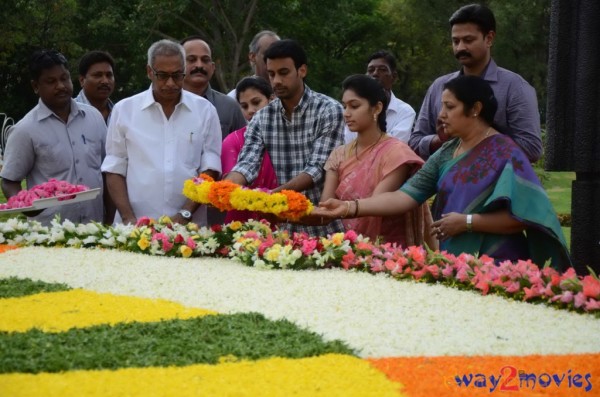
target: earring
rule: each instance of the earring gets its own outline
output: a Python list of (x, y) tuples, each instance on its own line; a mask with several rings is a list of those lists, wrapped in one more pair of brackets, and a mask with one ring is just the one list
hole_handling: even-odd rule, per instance
[(479, 114), (475, 113), (474, 112), (473, 117), (477, 117), (478, 115)]
[(376, 113), (374, 114), (373, 115), (373, 120), (376, 121), (377, 121), (378, 114)]

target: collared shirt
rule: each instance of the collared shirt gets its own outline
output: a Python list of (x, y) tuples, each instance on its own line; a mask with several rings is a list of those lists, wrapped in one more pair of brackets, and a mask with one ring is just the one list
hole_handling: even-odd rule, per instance
[[(26, 178), (27, 188), (47, 182), (52, 178), (86, 186), (90, 188), (103, 188), (103, 182), (100, 167), (105, 154), (106, 125), (100, 112), (93, 107), (71, 100), (70, 112), (66, 123), (46, 106), (40, 98), (37, 105), (20, 120), (12, 129), (7, 142), (3, 167), (0, 173), (2, 178), (12, 181), (19, 182)], [(102, 194), (92, 200), (48, 208), (33, 218), (48, 226), (56, 214), (60, 214), (62, 220), (68, 219), (75, 223), (87, 223), (91, 221), (102, 221), (104, 212)]]
[(236, 100), (231, 98), (224, 94), (213, 89), (209, 86), (203, 96), (216, 108), (220, 123), (222, 134), (222, 140), (230, 133), (238, 130), (242, 128), (247, 124), (242, 112), (240, 106)]
[[(525, 153), (531, 162), (537, 161), (541, 155), (542, 149), (540, 117), (535, 89), (519, 75), (506, 69), (498, 67), (492, 58), (481, 77), (488, 82), (493, 90), (498, 103), (498, 107), (494, 119), (494, 126), (498, 131), (511, 137)], [(460, 76), (462, 70), (437, 78), (429, 88), (425, 97), (409, 142), (410, 147), (425, 160), (430, 156), (430, 144), (436, 133), (436, 122), (441, 109), (441, 97), (444, 84), (451, 79)]]
[[(75, 99), (78, 103), (82, 103), (88, 105), (93, 106), (89, 101), (85, 94), (83, 88), (79, 93)], [(108, 101), (107, 106), (109, 110), (109, 114), (106, 120), (106, 125), (107, 123), (107, 126), (110, 121), (111, 113), (114, 106), (113, 102), (109, 97)]]
[[(279, 184), (282, 185), (302, 173), (310, 175), (314, 183), (313, 187), (303, 192), (314, 204), (318, 204), (324, 181), (324, 164), (332, 150), (343, 142), (343, 117), (341, 104), (331, 98), (311, 90), (305, 84), (303, 96), (291, 115), (291, 119), (287, 119), (281, 99), (277, 98), (254, 115), (245, 133), (245, 144), (238, 158), (238, 162), (232, 170), (242, 174), (250, 184), (257, 177), (262, 161), (263, 153), (266, 149), (271, 158)], [(341, 222), (335, 221), (326, 227), (291, 225), (284, 226), (293, 231), (304, 231), (311, 235), (324, 235), (342, 230)]]
[[(407, 143), (409, 139), (415, 119), (416, 113), (412, 107), (399, 99), (391, 92), (390, 102), (386, 111), (386, 132), (390, 135), (395, 137), (403, 142)], [(356, 138), (357, 134), (356, 132), (351, 131), (345, 126), (344, 132), (345, 144), (349, 143)]]
[[(219, 126), (219, 120), (215, 109), (207, 100), (192, 93), (182, 90), (181, 98), (172, 115), (167, 119), (160, 104), (156, 102), (151, 87), (146, 91), (120, 101), (114, 106), (109, 127), (106, 147), (107, 155), (102, 167), (102, 171), (126, 176), (127, 190), (132, 208), (136, 217), (148, 216), (156, 219), (163, 215), (174, 216), (186, 200), (182, 193), (184, 181), (197, 176), (199, 172), (209, 169), (220, 171), (221, 136)], [(193, 222), (206, 225), (205, 207), (201, 206), (193, 215)], [(120, 222), (121, 218), (118, 213), (115, 221)]]

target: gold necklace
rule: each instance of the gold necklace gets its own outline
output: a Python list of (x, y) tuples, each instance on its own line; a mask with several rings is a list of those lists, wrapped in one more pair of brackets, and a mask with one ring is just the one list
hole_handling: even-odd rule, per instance
[[(369, 151), (376, 146), (378, 142), (382, 139), (382, 137), (386, 135), (386, 133), (385, 132), (381, 132), (380, 135), (376, 141), (372, 144), (368, 146), (363, 150), (361, 151), (361, 155), (366, 152)], [(355, 156), (357, 160), (359, 160), (358, 149), (358, 139), (354, 142), (356, 142), (355, 149)]]
[[(474, 145), (472, 146), (474, 147), (488, 137), (492, 129), (491, 125), (486, 131), (482, 139), (480, 140)], [(453, 158), (455, 158), (458, 154), (458, 153), (462, 146), (463, 140), (459, 138), (459, 144), (457, 148), (455, 150), (453, 154)]]

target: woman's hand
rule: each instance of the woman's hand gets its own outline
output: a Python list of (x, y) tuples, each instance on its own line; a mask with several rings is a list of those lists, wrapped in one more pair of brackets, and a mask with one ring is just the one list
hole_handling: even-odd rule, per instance
[(431, 235), (436, 237), (440, 240), (445, 240), (456, 235), (466, 232), (466, 215), (454, 212), (446, 214), (442, 214), (442, 218), (434, 222), (433, 221)]
[(329, 199), (325, 201), (320, 203), (319, 202), (319, 207), (314, 208), (312, 212), (311, 211), (311, 216), (329, 218), (333, 219), (340, 218), (347, 214), (348, 210), (348, 204), (344, 201), (336, 199)]

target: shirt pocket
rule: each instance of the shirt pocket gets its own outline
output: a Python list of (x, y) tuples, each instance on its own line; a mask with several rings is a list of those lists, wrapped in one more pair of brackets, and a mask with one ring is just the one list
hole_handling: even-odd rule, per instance
[(87, 165), (91, 168), (96, 169), (100, 169), (102, 161), (102, 146), (103, 142), (99, 138), (85, 135), (85, 144), (83, 145), (83, 149), (85, 152), (85, 158)]
[(197, 172), (201, 165), (203, 145), (204, 136), (198, 131), (192, 131), (184, 136), (181, 143), (183, 147), (183, 152), (182, 150), (184, 164), (187, 169), (194, 170)]

